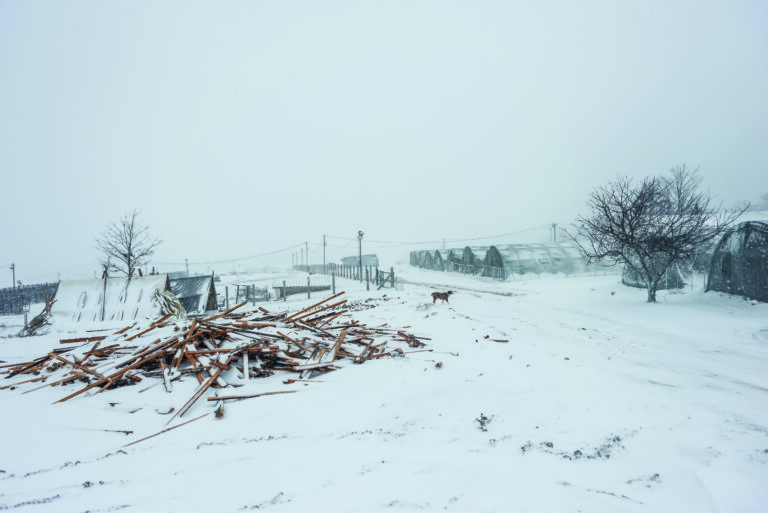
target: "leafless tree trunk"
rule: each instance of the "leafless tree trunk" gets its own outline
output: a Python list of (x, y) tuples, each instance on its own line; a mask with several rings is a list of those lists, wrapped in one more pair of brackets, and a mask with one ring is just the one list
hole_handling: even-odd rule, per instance
[(138, 218), (138, 214), (135, 210), (131, 213), (123, 215), (119, 221), (109, 223), (103, 233), (97, 240), (97, 247), (103, 258), (102, 263), (106, 266), (109, 261), (110, 269), (131, 277), (135, 271), (148, 262), (149, 257), (154, 253), (155, 247), (161, 243), (160, 239), (151, 237), (148, 228), (142, 224)]
[(655, 302), (659, 282), (672, 264), (686, 262), (694, 257), (697, 249), (708, 241), (718, 236), (746, 210), (747, 206), (736, 211), (726, 212), (712, 205), (710, 195), (699, 190), (701, 179), (697, 171), (681, 166), (671, 169), (671, 176), (645, 178), (641, 184), (635, 185), (629, 177), (621, 177), (593, 191), (588, 198), (589, 216), (577, 218), (579, 232), (575, 240), (589, 259), (607, 260), (626, 265), (645, 280), (648, 291), (647, 302)]

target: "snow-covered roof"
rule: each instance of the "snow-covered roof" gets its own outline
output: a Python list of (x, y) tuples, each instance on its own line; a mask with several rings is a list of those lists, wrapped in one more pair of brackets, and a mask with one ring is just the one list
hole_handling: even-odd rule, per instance
[(369, 267), (375, 267), (379, 265), (378, 255), (374, 254), (362, 254), (364, 255), (359, 255), (343, 257), (341, 259), (342, 263), (347, 266), (353, 266), (358, 265), (362, 260), (362, 266)]
[(515, 244), (491, 246), (488, 250), (485, 260), (486, 264), (498, 267), (501, 263), (507, 272), (523, 274), (529, 272), (549, 272), (553, 273), (562, 272), (573, 272), (586, 265), (586, 260), (577, 246), (568, 244), (540, 243), (538, 244)]
[(58, 321), (78, 322), (123, 321), (159, 317), (167, 313), (163, 299), (159, 295), (170, 290), (167, 274), (129, 278), (124, 277), (84, 280), (64, 280), (60, 282), (51, 311), (52, 316)]
[(170, 280), (170, 286), (171, 290), (178, 299), (188, 314), (199, 313), (217, 309), (216, 293), (212, 275), (207, 275), (199, 276), (183, 277)]

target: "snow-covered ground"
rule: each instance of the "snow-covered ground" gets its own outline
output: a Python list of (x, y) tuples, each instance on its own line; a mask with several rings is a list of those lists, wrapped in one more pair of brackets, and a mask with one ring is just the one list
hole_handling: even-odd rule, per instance
[[(342, 360), (343, 369), (313, 378), (312, 383), (282, 384), (285, 374), (254, 380), (237, 393), (296, 390), (295, 394), (266, 396), (228, 404), (222, 420), (209, 416), (128, 447), (124, 445), (164, 429), (170, 407), (179, 408), (196, 389), (192, 377), (176, 384), (171, 395), (152, 383), (149, 378), (140, 384), (51, 404), (82, 385), (43, 388), (24, 395), (35, 383), (0, 391), (0, 510), (73, 512), (138, 511), (236, 512), (263, 509), (276, 512), (368, 511), (629, 512), (765, 512), (768, 504), (768, 305), (694, 289), (659, 293), (659, 304), (645, 303), (645, 291), (621, 286), (618, 276), (534, 277), (498, 282), (405, 267), (396, 270), (406, 283), (398, 290), (367, 291), (356, 282), (338, 280), (350, 300), (374, 297), (377, 307), (355, 313), (353, 317), (371, 325), (410, 326), (409, 331), (431, 339), (427, 351), (355, 365)], [(8, 363), (28, 361), (59, 346), (58, 339), (73, 336), (58, 333), (28, 339), (0, 338), (0, 360)], [(0, 317), (0, 337), (20, 330), (20, 318)], [(430, 291), (454, 289), (449, 304), (432, 304)], [(291, 309), (315, 302), (324, 296), (315, 293), (311, 300), (295, 295), (289, 301)], [(192, 419), (212, 410), (201, 400), (188, 415)], [(270, 303), (269, 308), (278, 311), (284, 303)]]

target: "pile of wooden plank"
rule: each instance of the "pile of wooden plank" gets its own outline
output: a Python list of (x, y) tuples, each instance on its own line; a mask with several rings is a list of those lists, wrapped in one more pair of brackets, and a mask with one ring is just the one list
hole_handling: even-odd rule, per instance
[[(171, 419), (184, 416), (212, 388), (224, 388), (253, 378), (270, 376), (278, 372), (293, 373), (284, 383), (310, 379), (314, 374), (338, 369), (342, 359), (359, 364), (374, 359), (405, 354), (404, 346), (420, 351), (428, 339), (406, 332), (407, 327), (393, 328), (386, 325), (370, 327), (352, 319), (341, 292), (300, 311), (274, 313), (262, 307), (249, 311), (244, 310), (245, 302), (214, 316), (182, 322), (169, 322), (170, 315), (151, 323), (135, 323), (107, 335), (59, 340), (62, 345), (33, 361), (4, 365), (5, 379), (21, 379), (0, 389), (15, 389), (23, 385), (31, 387), (26, 393), (48, 386), (61, 386), (74, 383), (82, 385), (57, 401), (64, 402), (90, 391), (99, 393), (115, 387), (136, 384), (148, 379), (161, 380), (166, 390), (171, 393), (174, 382), (187, 376), (198, 381), (196, 392), (176, 410)], [(262, 393), (246, 395), (213, 395), (206, 399), (217, 402), (217, 415), (223, 412), (223, 401), (266, 395)]]

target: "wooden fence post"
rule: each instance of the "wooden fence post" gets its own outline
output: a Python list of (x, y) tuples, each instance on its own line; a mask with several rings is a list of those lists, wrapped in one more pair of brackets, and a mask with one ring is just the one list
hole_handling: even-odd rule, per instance
[(395, 284), (395, 276), (393, 267), (390, 268), (391, 274), (390, 273), (391, 279), (391, 286), (394, 290)]
[(310, 297), (310, 278), (308, 275), (307, 280), (307, 292), (308, 300)]
[(335, 279), (335, 273), (332, 272), (331, 277), (332, 275), (332, 292), (334, 296), (336, 294)]

